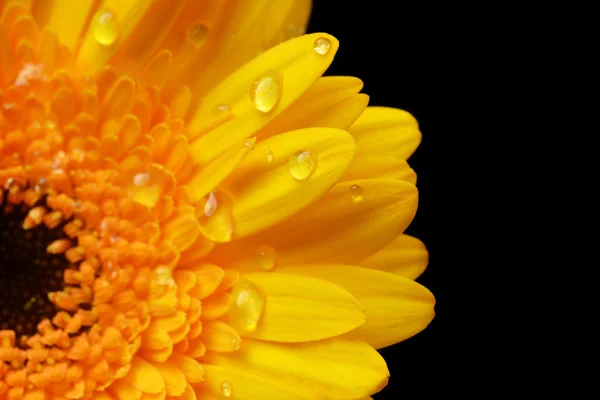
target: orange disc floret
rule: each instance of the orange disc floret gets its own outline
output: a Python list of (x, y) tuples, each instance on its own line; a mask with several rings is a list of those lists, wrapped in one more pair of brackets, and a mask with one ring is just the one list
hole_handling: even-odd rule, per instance
[[(194, 207), (187, 200), (184, 187), (198, 169), (189, 156), (187, 132), (182, 119), (190, 103), (178, 97), (162, 98), (159, 73), (172, 58), (166, 49), (151, 60), (137, 80), (108, 66), (92, 77), (75, 74), (70, 52), (50, 31), (40, 30), (26, 8), (14, 2), (4, 8), (0, 25), (1, 101), (0, 124), (0, 207), (5, 233), (25, 241), (35, 239), (36, 251), (23, 258), (9, 259), (12, 268), (28, 270), (28, 261), (47, 272), (35, 287), (45, 296), (28, 292), (12, 302), (34, 312), (21, 322), (20, 316), (0, 319), (0, 399), (138, 398), (162, 393), (178, 397), (204, 378), (202, 366), (195, 360), (208, 350), (229, 351), (239, 349), (240, 338), (235, 330), (219, 320), (228, 310), (228, 291), (240, 274), (197, 262), (212, 249), (213, 243), (201, 236)], [(159, 386), (152, 382), (152, 373), (161, 375)], [(183, 381), (169, 382), (172, 376), (185, 376)]]

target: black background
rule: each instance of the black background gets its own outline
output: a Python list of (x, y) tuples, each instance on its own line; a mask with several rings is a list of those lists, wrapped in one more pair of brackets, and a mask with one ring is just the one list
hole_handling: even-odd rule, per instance
[(359, 77), (365, 83), (362, 92), (370, 96), (370, 105), (395, 107), (409, 111), (417, 118), (423, 137), (421, 145), (408, 161), (418, 176), (417, 186), (420, 194), (418, 213), (406, 232), (423, 240), (430, 253), (430, 264), (418, 281), (430, 289), (436, 297), (436, 316), (427, 329), (414, 337), (381, 351), (388, 364), (391, 376), (388, 386), (378, 394), (374, 395), (374, 399), (406, 399), (429, 398), (440, 390), (440, 382), (434, 377), (441, 372), (441, 340), (443, 333), (441, 328), (444, 312), (440, 266), (436, 262), (436, 256), (432, 228), (432, 148), (437, 132), (434, 124), (433, 99), (426, 90), (431, 72), (436, 68), (429, 64), (429, 50), (426, 42), (427, 32), (423, 27), (424, 11), (414, 9), (401, 2), (381, 0), (360, 1), (328, 0), (313, 0), (313, 8), (307, 32), (324, 32), (334, 35), (340, 42), (340, 47), (333, 63), (325, 75), (346, 75)]

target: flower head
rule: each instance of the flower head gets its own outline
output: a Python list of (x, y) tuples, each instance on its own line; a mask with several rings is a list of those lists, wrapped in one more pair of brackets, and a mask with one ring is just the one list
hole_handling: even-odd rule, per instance
[(415, 215), (417, 204), (416, 175), (405, 161), (421, 141), (417, 123), (406, 111), (367, 106), (368, 96), (359, 93), (363, 82), (351, 77), (321, 77), (337, 52), (338, 40), (324, 33), (302, 35), (310, 9), (310, 1), (60, 0), (32, 1), (0, 0), (0, 399), (50, 400), (67, 399), (357, 399), (378, 392), (389, 379), (385, 363), (376, 351), (418, 333), (433, 319), (434, 296), (414, 280), (427, 266), (427, 252), (420, 241), (402, 233)]

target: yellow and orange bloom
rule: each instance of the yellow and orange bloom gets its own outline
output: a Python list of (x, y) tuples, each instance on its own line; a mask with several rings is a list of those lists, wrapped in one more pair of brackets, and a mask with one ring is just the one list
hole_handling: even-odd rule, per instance
[(359, 78), (322, 76), (339, 48), (336, 38), (324, 33), (303, 35), (311, 7), (310, 0), (0, 0), (0, 399), (49, 400), (78, 399), (221, 399), (258, 400), (363, 399), (384, 388), (390, 373), (376, 349), (402, 341), (424, 329), (435, 315), (433, 294), (414, 281), (426, 267), (429, 257), (422, 242), (403, 233), (417, 210), (416, 175), (406, 161), (422, 139), (415, 119), (405, 111), (369, 106)]

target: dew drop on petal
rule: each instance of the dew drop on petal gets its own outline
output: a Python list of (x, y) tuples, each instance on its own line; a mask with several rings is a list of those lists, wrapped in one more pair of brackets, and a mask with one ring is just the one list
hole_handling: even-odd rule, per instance
[(99, 43), (106, 46), (112, 45), (117, 39), (119, 35), (119, 27), (116, 15), (109, 11), (105, 10), (97, 13), (94, 18), (93, 27), (93, 31), (94, 39)]
[(209, 31), (207, 26), (202, 23), (197, 23), (192, 25), (189, 29), (188, 33), (188, 37), (189, 43), (197, 49), (203, 46), (206, 40)]
[(243, 150), (248, 151), (253, 150), (255, 146), (256, 140), (256, 138), (250, 138), (252, 139), (248, 139), (244, 140), (242, 147)]
[(265, 113), (269, 112), (276, 106), (279, 101), (281, 96), (282, 82), (281, 76), (275, 72), (269, 72), (257, 78), (252, 84), (250, 91), (250, 98), (255, 108), (259, 111)]
[(218, 205), (216, 198), (212, 192), (211, 192), (204, 206), (204, 214), (207, 218), (213, 215), (217, 209)]
[(313, 48), (315, 52), (321, 55), (325, 55), (327, 54), (329, 50), (331, 45), (331, 41), (328, 39), (324, 37), (320, 37), (316, 39), (314, 43)]
[(221, 393), (224, 397), (228, 398), (232, 396), (232, 392), (233, 392), (231, 383), (226, 381), (224, 381), (221, 385)]
[(143, 186), (147, 184), (149, 182), (150, 178), (150, 174), (146, 172), (142, 172), (144, 173), (139, 173), (134, 175), (133, 180), (134, 185), (137, 186)]
[(268, 149), (265, 149), (264, 151), (264, 155), (267, 161), (267, 162), (271, 163), (272, 162), (274, 158), (274, 154), (272, 150)]
[(222, 191), (217, 190), (208, 194), (205, 198), (196, 205), (196, 215), (201, 233), (214, 242), (221, 243), (231, 240), (233, 235), (234, 227), (232, 211), (233, 203), (229, 195)]
[(303, 181), (309, 178), (315, 170), (317, 162), (316, 159), (312, 153), (308, 151), (298, 151), (291, 156), (289, 160), (289, 170), (292, 177), (299, 181)]
[(268, 246), (260, 246), (256, 252), (256, 258), (259, 268), (266, 271), (271, 270), (275, 267), (276, 261), (276, 251), (272, 247)]
[(357, 203), (362, 201), (363, 200), (362, 193), (362, 188), (358, 185), (352, 185), (349, 190), (353, 202)]
[(219, 104), (215, 106), (215, 111), (219, 114), (225, 114), (231, 111), (231, 106), (228, 104)]
[(245, 280), (240, 280), (232, 289), (230, 299), (229, 310), (230, 324), (240, 331), (249, 332), (255, 331), (263, 311), (265, 303), (265, 299), (259, 287), (251, 281)]

